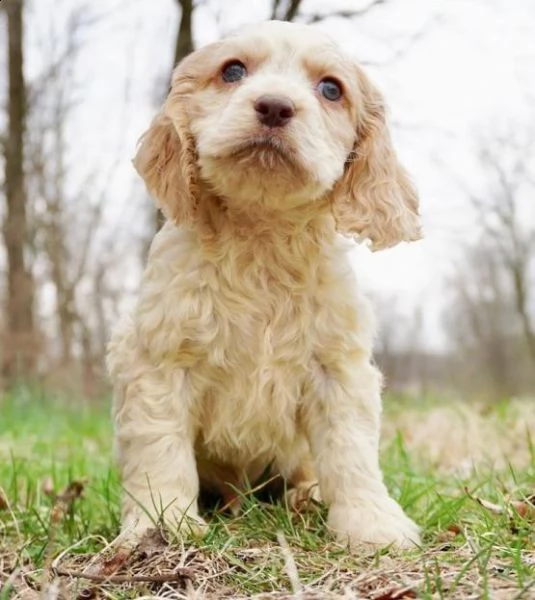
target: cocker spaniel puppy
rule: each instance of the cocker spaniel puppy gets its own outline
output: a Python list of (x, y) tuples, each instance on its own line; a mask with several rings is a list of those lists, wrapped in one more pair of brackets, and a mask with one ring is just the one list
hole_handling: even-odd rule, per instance
[(240, 492), (270, 468), (287, 482), (290, 505), (318, 492), (329, 508), (327, 527), (344, 543), (405, 546), (418, 542), (418, 528), (387, 493), (378, 462), (382, 378), (371, 362), (373, 319), (368, 302), (361, 295), (348, 259), (348, 236), (369, 239), (374, 250), (420, 238), (417, 195), (391, 145), (382, 97), (359, 67), (347, 58), (332, 39), (313, 27), (282, 22), (266, 22), (194, 52), (177, 66), (168, 98), (141, 141), (134, 165), (168, 219), (152, 244), (138, 302), (132, 318), (115, 332), (109, 348), (109, 368), (114, 384), (115, 441), (124, 487), (122, 521), (124, 533), (134, 540), (157, 521), (179, 531), (205, 528), (196, 503), (201, 487), (219, 493), (234, 510), (239, 510)]

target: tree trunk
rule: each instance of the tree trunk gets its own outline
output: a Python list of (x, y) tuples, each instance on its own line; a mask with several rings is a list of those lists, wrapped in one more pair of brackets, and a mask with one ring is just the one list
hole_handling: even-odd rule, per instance
[(192, 31), (193, 0), (176, 0), (181, 8), (181, 13), (180, 22), (175, 45), (175, 50), (173, 68), (184, 58), (194, 50), (193, 36)]
[[(54, 116), (51, 133), (54, 139), (54, 150), (48, 160), (53, 167), (51, 186), (51, 192), (47, 201), (47, 226), (45, 232), (47, 243), (46, 245), (51, 266), (51, 279), (56, 289), (57, 317), (59, 328), (61, 344), (61, 366), (65, 368), (72, 362), (74, 324), (76, 320), (75, 297), (75, 286), (69, 279), (67, 268), (69, 261), (73, 259), (69, 254), (64, 223), (66, 201), (65, 194), (65, 179), (66, 175), (65, 162), (65, 144), (64, 125), (68, 110), (64, 93), (60, 91), (55, 101)], [(48, 182), (44, 181), (45, 189)]]
[(24, 162), (24, 142), (26, 118), (26, 89), (23, 71), (23, 0), (4, 0), (4, 5), (7, 16), (8, 36), (8, 75), (9, 83), (8, 106), (8, 131), (5, 147), (5, 185), (6, 211), (3, 232), (7, 257), (7, 300), (5, 341), (3, 345), (2, 372), (8, 383), (34, 375), (36, 360), (36, 337), (34, 328), (33, 309), (34, 288), (32, 273), (28, 265), (25, 250), (28, 235), (27, 208), (28, 201), (25, 185)]
[(302, 1), (303, 0), (289, 0), (281, 5), (281, 0), (273, 0), (271, 10), (271, 19), (289, 21), (293, 21), (297, 17)]
[(529, 311), (528, 291), (529, 256), (516, 261), (512, 266), (511, 271), (515, 296), (515, 302), (526, 344), (533, 365), (535, 365), (535, 330), (533, 329)]

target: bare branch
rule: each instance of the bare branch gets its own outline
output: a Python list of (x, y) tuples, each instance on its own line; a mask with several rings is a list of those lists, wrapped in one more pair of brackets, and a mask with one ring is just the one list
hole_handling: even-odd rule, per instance
[(441, 13), (437, 11), (428, 17), (421, 27), (415, 31), (403, 41), (401, 45), (393, 51), (391, 55), (385, 59), (377, 61), (368, 60), (363, 62), (363, 64), (376, 67), (382, 67), (389, 66), (405, 57), (418, 43), (427, 37), (432, 29), (441, 23), (443, 18)]
[(352, 19), (353, 18), (361, 17), (368, 14), (375, 9), (386, 4), (391, 0), (372, 0), (369, 4), (361, 8), (335, 11), (331, 11), (327, 13), (315, 13), (303, 15), (303, 18), (305, 22), (310, 24), (320, 22), (326, 19), (335, 17)]
[[(368, 65), (378, 67), (388, 66), (406, 56), (414, 47), (418, 43), (427, 36), (434, 27), (442, 22), (442, 13), (437, 9), (429, 16), (421, 26), (409, 36), (385, 59), (376, 61), (372, 60), (362, 61), (364, 65)], [(351, 19), (363, 17), (371, 13), (375, 9), (388, 4), (392, 0), (374, 0), (364, 7), (353, 9), (337, 10), (324, 13), (316, 13), (303, 15), (304, 22), (311, 24), (320, 22), (330, 18), (338, 18)]]

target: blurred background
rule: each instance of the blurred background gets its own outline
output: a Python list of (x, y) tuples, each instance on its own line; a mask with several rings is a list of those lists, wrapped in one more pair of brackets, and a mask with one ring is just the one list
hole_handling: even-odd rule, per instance
[(137, 142), (167, 93), (173, 65), (195, 48), (222, 37), (244, 23), (271, 18), (307, 23), (332, 33), (349, 54), (362, 63), (387, 98), (396, 147), (420, 190), (425, 240), (372, 255), (365, 247), (355, 247), (352, 258), (357, 275), (375, 303), (380, 328), (375, 357), (385, 373), (389, 391), (420, 396), (438, 395), (488, 401), (535, 394), (535, 68), (535, 4), (530, 0), (157, 0), (0, 0), (0, 219), (3, 227), (0, 248), (0, 388), (28, 381), (56, 392), (97, 398), (108, 391), (103, 357), (112, 326), (135, 300), (148, 246), (160, 220), (130, 162)]

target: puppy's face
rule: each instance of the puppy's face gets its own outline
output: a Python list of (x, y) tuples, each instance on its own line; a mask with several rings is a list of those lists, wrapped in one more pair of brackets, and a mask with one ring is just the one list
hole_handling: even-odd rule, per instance
[(134, 164), (168, 216), (178, 222), (194, 224), (202, 187), (226, 203), (250, 211), (261, 205), (280, 212), (328, 198), (338, 228), (341, 232), (371, 239), (376, 249), (419, 237), (416, 193), (394, 153), (385, 121), (383, 99), (358, 66), (346, 57), (331, 38), (311, 26), (272, 21), (247, 28), (240, 34), (196, 51), (181, 62), (174, 73), (172, 88), (161, 112), (143, 138)]
[(345, 58), (332, 40), (320, 32), (306, 27), (280, 22), (270, 22), (248, 28), (240, 35), (206, 48), (186, 59), (176, 73), (173, 86), (177, 96), (187, 92), (189, 100), (184, 106), (196, 144), (202, 177), (220, 194), (234, 201), (252, 202), (260, 196), (272, 204), (289, 204), (308, 201), (324, 195), (343, 174), (346, 161), (354, 146), (362, 98), (357, 67)]

